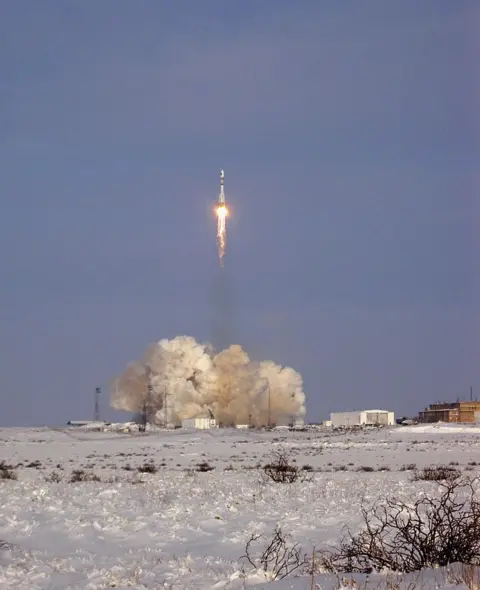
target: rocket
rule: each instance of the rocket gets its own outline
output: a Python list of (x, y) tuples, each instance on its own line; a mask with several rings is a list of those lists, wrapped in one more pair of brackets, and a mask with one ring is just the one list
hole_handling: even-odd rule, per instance
[(224, 183), (224, 170), (220, 170), (220, 191), (218, 199), (218, 205), (224, 207), (225, 205)]

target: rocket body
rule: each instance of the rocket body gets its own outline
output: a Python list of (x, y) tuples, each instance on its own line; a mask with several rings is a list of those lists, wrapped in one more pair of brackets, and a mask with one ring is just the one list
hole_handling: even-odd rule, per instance
[(224, 172), (222, 169), (220, 172), (220, 191), (218, 199), (218, 202), (219, 206), (225, 206), (224, 182)]

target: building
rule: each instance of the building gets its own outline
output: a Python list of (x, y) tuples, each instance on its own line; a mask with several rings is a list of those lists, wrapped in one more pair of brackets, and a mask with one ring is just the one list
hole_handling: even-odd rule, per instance
[(182, 428), (201, 429), (207, 429), (218, 428), (216, 420), (209, 416), (207, 417), (201, 416), (196, 417), (182, 420)]
[(292, 421), (288, 424), (292, 428), (303, 428), (305, 425), (303, 417), (294, 417)]
[(110, 424), (104, 421), (82, 420), (70, 420), (67, 422), (67, 426), (76, 428), (99, 429), (104, 428)]
[(469, 423), (480, 422), (480, 401), (459, 401), (452, 403), (440, 403), (432, 404), (422, 412), (419, 412), (419, 421), (425, 423), (441, 422), (462, 423)]
[(364, 411), (341, 412), (331, 413), (330, 420), (332, 427), (349, 427), (373, 425), (382, 425), (387, 426), (394, 425), (395, 423), (394, 413), (384, 410), (362, 410)]

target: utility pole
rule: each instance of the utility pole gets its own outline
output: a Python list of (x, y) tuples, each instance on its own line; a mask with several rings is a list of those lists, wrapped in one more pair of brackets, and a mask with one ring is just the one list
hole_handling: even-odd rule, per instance
[(145, 432), (150, 417), (150, 413), (152, 393), (152, 387), (150, 382), (147, 387), (147, 392), (143, 402), (142, 415), (142, 431)]
[(167, 404), (167, 388), (165, 385), (164, 390), (164, 428), (167, 429), (168, 427), (168, 423)]
[(271, 425), (271, 392), (269, 382), (268, 384), (268, 426), (270, 429)]
[(101, 389), (102, 388), (98, 387), (95, 389), (94, 404), (94, 421), (96, 422), (100, 421), (100, 401)]
[(151, 384), (152, 383), (149, 383), (147, 389), (147, 406), (146, 411), (147, 409), (146, 416), (146, 421), (147, 423), (152, 420), (151, 419), (152, 398), (153, 388)]

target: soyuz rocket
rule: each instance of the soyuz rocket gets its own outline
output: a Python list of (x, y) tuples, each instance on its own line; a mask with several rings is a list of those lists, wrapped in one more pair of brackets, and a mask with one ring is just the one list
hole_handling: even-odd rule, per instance
[(224, 184), (224, 178), (225, 176), (223, 168), (220, 172), (220, 192), (218, 198), (218, 203), (219, 207), (225, 207), (225, 203)]

